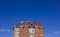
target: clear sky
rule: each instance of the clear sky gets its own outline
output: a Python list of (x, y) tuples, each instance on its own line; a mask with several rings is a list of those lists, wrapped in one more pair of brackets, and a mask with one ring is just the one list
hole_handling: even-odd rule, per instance
[[(47, 37), (60, 37), (60, 1), (58, 0), (0, 0), (0, 37), (12, 37), (12, 29), (13, 25), (18, 24), (16, 23), (21, 23), (19, 22), (23, 20), (32, 21), (38, 21), (40, 23), (44, 24), (44, 36)], [(37, 20), (37, 18), (38, 18), (38, 19)]]

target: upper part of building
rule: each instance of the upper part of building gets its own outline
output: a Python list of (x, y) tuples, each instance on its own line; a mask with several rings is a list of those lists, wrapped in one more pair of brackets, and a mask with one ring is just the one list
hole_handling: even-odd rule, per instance
[(32, 22), (24, 21), (18, 24), (14, 25), (13, 30), (13, 37), (44, 37), (44, 26), (40, 23), (36, 22)]
[(14, 25), (14, 28), (44, 28), (43, 24), (36, 22), (32, 22), (22, 21), (21, 23)]

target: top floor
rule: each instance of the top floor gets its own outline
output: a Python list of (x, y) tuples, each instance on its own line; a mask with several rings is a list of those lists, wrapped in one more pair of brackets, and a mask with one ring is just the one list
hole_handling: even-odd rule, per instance
[(37, 22), (33, 22), (23, 21), (23, 22), (15, 25), (14, 28), (35, 28), (39, 27), (40, 28), (44, 28), (43, 24)]

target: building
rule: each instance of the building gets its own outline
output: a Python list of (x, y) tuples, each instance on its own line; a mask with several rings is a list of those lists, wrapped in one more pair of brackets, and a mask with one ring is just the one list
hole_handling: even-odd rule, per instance
[(23, 22), (18, 24), (13, 27), (13, 37), (44, 37), (44, 26), (41, 24), (37, 22), (29, 22), (25, 21)]

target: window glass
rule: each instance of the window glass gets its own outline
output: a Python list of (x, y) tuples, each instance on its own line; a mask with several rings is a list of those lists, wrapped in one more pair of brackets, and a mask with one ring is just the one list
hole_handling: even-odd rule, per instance
[(32, 28), (30, 28), (29, 31), (29, 33), (34, 33), (34, 29)]

